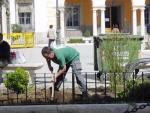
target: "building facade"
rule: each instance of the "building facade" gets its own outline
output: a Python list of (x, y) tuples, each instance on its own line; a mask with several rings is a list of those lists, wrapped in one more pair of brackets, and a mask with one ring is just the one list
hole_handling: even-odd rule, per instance
[[(150, 24), (150, 0), (10, 0), (10, 21), (11, 25), (14, 24), (20, 24), (23, 28), (25, 32), (30, 31), (35, 32), (36, 41), (40, 43), (47, 41), (46, 36), (47, 29), (50, 24), (54, 25), (55, 28), (59, 29), (61, 40), (61, 42), (64, 42), (66, 37), (76, 36), (80, 36), (84, 35), (85, 32), (88, 31), (93, 35), (104, 34), (112, 31), (113, 26), (117, 25), (120, 31), (124, 33), (130, 33), (136, 35), (140, 35), (144, 36), (147, 32), (147, 25)], [(55, 10), (58, 9), (57, 11)]]
[(10, 23), (9, 18), (9, 14), (10, 16), (9, 9), (9, 1), (7, 0), (1, 0), (0, 3), (0, 32), (2, 33), (6, 33), (10, 31), (10, 24), (9, 21)]

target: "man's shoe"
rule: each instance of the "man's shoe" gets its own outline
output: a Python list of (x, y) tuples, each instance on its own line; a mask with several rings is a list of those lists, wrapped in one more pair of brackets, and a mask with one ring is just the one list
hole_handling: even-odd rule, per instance
[(88, 92), (82, 92), (82, 98), (88, 98), (89, 96)]

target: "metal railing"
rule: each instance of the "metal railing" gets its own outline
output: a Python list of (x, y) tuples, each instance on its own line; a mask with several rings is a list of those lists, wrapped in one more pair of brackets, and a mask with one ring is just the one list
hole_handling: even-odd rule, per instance
[[(29, 84), (25, 86), (25, 90), (23, 93), (19, 93), (16, 91), (14, 91), (2, 84), (0, 86), (0, 105), (25, 105), (36, 104), (34, 105), (41, 104), (76, 104), (74, 103), (83, 104), (87, 104), (108, 103), (120, 103), (125, 102), (123, 103), (130, 102), (149, 102), (150, 100), (148, 96), (149, 92), (146, 88), (150, 87), (149, 81), (149, 76), (145, 76), (145, 71), (138, 75), (135, 75), (135, 73), (130, 73), (131, 77), (126, 77), (125, 78), (124, 73), (111, 73), (89, 72), (83, 72), (82, 75), (85, 76), (86, 84), (88, 95), (87, 97), (83, 97), (80, 92), (76, 83), (75, 80), (74, 74), (70, 73), (66, 76), (72, 76), (69, 81), (64, 78), (64, 79), (59, 91), (55, 91), (53, 95), (51, 87), (53, 86), (52, 76), (49, 75), (49, 73), (36, 73), (34, 82), (33, 84)], [(7, 76), (5, 76), (3, 81), (7, 80)], [(16, 80), (18, 80), (17, 77)], [(122, 76), (121, 78), (119, 77)]]

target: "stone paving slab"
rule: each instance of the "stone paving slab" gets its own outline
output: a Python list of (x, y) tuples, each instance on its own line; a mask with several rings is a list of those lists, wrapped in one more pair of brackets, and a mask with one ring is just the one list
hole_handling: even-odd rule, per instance
[[(128, 109), (129, 105), (127, 104), (83, 104), (81, 105), (38, 105), (22, 106), (0, 106), (0, 113), (123, 113)], [(150, 107), (146, 107), (145, 109), (139, 110), (135, 113), (149, 113), (150, 109)], [(130, 107), (132, 108), (131, 105)]]

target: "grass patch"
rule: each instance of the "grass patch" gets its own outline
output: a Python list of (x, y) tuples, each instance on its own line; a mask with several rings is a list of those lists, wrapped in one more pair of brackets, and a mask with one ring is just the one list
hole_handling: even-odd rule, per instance
[(80, 38), (73, 38), (69, 39), (68, 43), (83, 43), (83, 40)]

